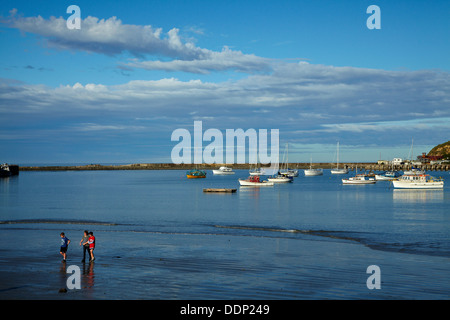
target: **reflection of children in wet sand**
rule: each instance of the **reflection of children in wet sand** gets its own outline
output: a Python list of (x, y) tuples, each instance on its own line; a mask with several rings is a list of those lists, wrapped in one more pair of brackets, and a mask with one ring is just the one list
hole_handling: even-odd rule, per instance
[(89, 232), (89, 236), (88, 241), (83, 244), (89, 244), (89, 249), (91, 260), (89, 261), (93, 261), (95, 260), (94, 256), (93, 251), (95, 247), (95, 238), (93, 234), (93, 232)]
[(60, 253), (63, 257), (63, 262), (65, 262), (67, 257), (67, 252), (68, 246), (70, 242), (70, 241), (65, 235), (63, 231), (60, 235), (61, 239), (61, 244)]

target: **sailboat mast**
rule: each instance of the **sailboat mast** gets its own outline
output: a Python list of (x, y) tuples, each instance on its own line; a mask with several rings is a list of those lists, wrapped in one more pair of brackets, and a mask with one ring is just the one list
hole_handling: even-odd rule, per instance
[(339, 140), (337, 143), (337, 170), (339, 167)]

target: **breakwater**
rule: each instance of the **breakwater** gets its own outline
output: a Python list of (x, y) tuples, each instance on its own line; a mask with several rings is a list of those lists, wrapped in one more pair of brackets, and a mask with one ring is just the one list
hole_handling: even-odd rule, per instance
[[(242, 169), (249, 169), (255, 165), (247, 164), (201, 164), (197, 165), (189, 164), (157, 163), (142, 163), (138, 164), (112, 165), (95, 164), (72, 166), (24, 166), (20, 167), (20, 171), (76, 171), (99, 170), (188, 170), (194, 168), (194, 167), (203, 170), (210, 170), (217, 169), (221, 166), (227, 166), (235, 170)], [(358, 169), (358, 171), (363, 170), (381, 171), (396, 170), (410, 170), (413, 165), (409, 164), (398, 165), (393, 167), (391, 165), (372, 163), (341, 163), (339, 167), (343, 167), (347, 166), (350, 170)], [(446, 171), (450, 170), (450, 164), (425, 164), (418, 167), (426, 171)], [(330, 169), (336, 167), (336, 163), (314, 163), (311, 167), (316, 168)], [(289, 163), (288, 167), (292, 169), (306, 169), (310, 167), (310, 163)]]

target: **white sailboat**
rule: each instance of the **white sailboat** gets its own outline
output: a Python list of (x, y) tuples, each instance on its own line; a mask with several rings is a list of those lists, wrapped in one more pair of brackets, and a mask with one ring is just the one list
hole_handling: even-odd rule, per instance
[(311, 157), (310, 163), (310, 167), (309, 169), (305, 169), (304, 172), (305, 176), (316, 176), (323, 175), (323, 169), (321, 168), (312, 168), (312, 159)]
[(280, 171), (281, 174), (286, 176), (289, 177), (297, 177), (298, 175), (298, 170), (293, 169), (289, 169), (288, 166), (288, 142), (286, 145), (286, 168), (281, 170)]
[[(404, 175), (412, 175), (416, 174), (417, 175), (422, 175), (426, 172), (418, 168), (411, 167), (411, 169), (406, 171), (404, 171)], [(410, 152), (409, 159), (410, 157), (410, 163), (414, 162), (413, 161), (413, 138), (412, 140)]]
[(348, 174), (348, 172), (349, 172), (347, 168), (339, 168), (339, 142), (337, 142), (337, 162), (336, 167), (337, 168), (331, 169), (331, 173), (334, 174)]
[[(284, 157), (286, 160), (284, 164), (284, 169), (280, 170), (279, 169), (277, 174), (273, 176), (268, 178), (269, 183), (270, 182), (277, 183), (286, 183), (294, 181), (292, 176), (288, 176), (286, 173), (288, 169), (287, 166), (288, 162), (287, 161), (287, 156), (285, 153), (286, 157)], [(286, 153), (287, 151), (287, 146), (285, 152)]]

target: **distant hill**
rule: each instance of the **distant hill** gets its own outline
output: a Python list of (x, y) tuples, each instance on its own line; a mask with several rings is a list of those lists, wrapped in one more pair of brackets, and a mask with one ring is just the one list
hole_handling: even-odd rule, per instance
[(447, 141), (447, 142), (440, 144), (434, 147), (428, 154), (430, 156), (436, 156), (440, 155), (443, 156), (443, 159), (450, 159), (450, 141)]

